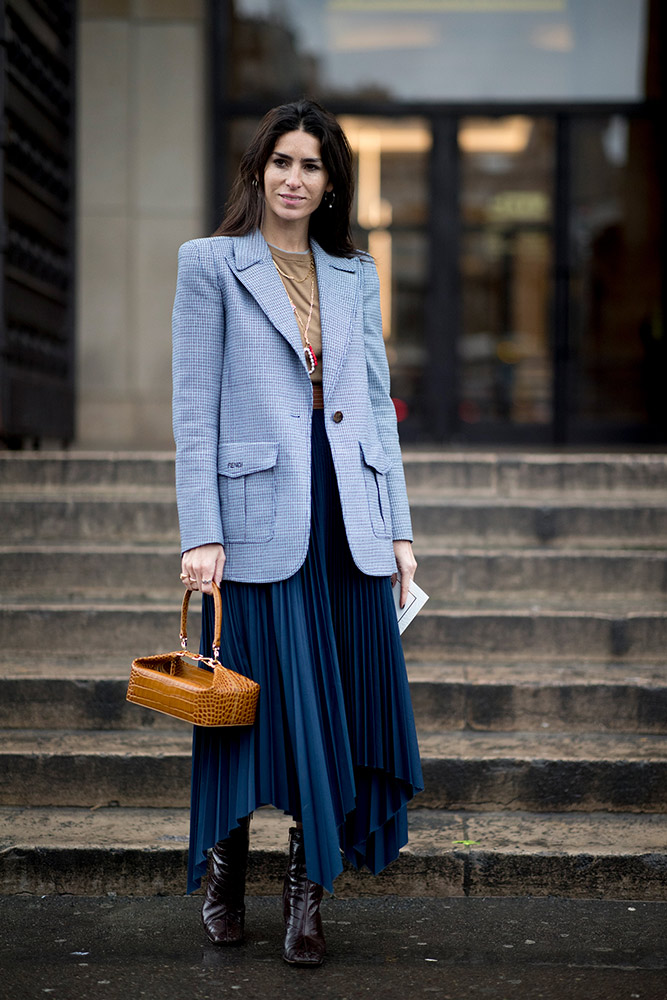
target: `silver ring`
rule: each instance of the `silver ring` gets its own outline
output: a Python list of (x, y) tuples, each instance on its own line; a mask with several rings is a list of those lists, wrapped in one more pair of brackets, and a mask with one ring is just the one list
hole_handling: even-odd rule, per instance
[(205, 584), (209, 584), (213, 581), (210, 579), (202, 579), (202, 583)]

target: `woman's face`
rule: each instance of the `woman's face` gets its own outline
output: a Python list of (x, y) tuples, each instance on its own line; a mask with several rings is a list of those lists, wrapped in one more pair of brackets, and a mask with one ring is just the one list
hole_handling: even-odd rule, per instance
[(280, 223), (307, 220), (320, 204), (325, 191), (331, 191), (333, 187), (321, 158), (320, 142), (316, 137), (303, 130), (296, 130), (285, 134), (278, 139), (264, 169), (264, 191), (266, 211), (272, 217), (271, 221)]

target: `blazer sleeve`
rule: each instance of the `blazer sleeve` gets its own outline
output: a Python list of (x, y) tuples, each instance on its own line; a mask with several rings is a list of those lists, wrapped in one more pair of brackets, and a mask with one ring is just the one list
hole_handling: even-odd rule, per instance
[(375, 263), (370, 256), (361, 257), (361, 275), (363, 286), (363, 311), (365, 348), (370, 400), (381, 444), (392, 464), (386, 474), (392, 522), (392, 536), (394, 540), (404, 539), (413, 541), (412, 527), (398, 433), (396, 413), (390, 393), (390, 375), (382, 329), (379, 280)]
[(199, 239), (186, 242), (179, 248), (177, 285), (172, 318), (173, 340), (173, 428), (176, 447), (176, 485), (182, 552), (205, 543), (223, 543), (217, 474), (218, 446), (221, 393), (221, 376), (224, 336), (224, 308), (208, 241)]

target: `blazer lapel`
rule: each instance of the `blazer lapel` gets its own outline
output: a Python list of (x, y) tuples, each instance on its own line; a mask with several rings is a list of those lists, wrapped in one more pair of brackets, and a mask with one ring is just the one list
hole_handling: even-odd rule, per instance
[(234, 237), (234, 257), (230, 261), (234, 273), (255, 299), (270, 321), (296, 351), (305, 368), (306, 364), (300, 333), (284, 287), (273, 261), (269, 248), (260, 231), (258, 230), (244, 237)]
[(359, 281), (357, 275), (357, 262), (353, 259), (334, 257), (325, 252), (316, 241), (310, 240), (315, 260), (318, 286), (322, 339), (323, 391), (326, 400), (334, 389), (349, 343), (359, 294)]
[[(333, 257), (324, 251), (315, 240), (311, 240), (317, 276), (322, 336), (323, 390), (326, 399), (333, 391), (349, 342), (359, 294), (359, 281), (357, 277), (357, 262), (353, 259)], [(229, 262), (237, 277), (255, 299), (275, 328), (282, 334), (298, 355), (303, 365), (307, 367), (298, 325), (268, 246), (258, 229), (245, 237), (233, 237), (234, 255)]]

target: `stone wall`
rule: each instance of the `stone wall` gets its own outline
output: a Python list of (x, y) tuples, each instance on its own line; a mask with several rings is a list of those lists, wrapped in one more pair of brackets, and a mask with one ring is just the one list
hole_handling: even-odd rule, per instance
[(187, 239), (204, 234), (205, 167), (204, 146), (205, 85), (203, 0), (84, 0), (79, 4), (78, 159), (77, 447), (140, 448), (171, 448), (171, 312), (175, 287), (178, 245)]

